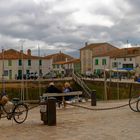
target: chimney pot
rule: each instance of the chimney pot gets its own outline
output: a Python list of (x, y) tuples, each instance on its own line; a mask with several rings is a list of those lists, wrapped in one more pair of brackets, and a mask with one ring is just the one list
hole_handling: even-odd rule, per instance
[(27, 51), (27, 55), (31, 56), (31, 50), (29, 48)]

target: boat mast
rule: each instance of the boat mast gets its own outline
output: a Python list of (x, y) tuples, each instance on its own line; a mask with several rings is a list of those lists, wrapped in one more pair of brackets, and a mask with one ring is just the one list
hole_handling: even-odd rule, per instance
[(38, 65), (39, 63), (38, 70), (38, 79), (39, 91), (39, 98), (41, 95), (41, 86), (40, 81), (41, 75), (40, 71), (41, 73), (40, 68), (40, 60), (41, 62), (40, 55), (40, 48), (38, 43), (38, 54), (39, 60)]
[(24, 64), (23, 51), (23, 45), (25, 41), (26, 40), (21, 40), (21, 58), (22, 66), (22, 70), (21, 75), (22, 73), (21, 78), (21, 100), (24, 101), (24, 78), (23, 80), (24, 76), (23, 78), (24, 74)]
[(5, 87), (4, 74), (4, 49), (2, 47), (2, 94), (5, 94)]

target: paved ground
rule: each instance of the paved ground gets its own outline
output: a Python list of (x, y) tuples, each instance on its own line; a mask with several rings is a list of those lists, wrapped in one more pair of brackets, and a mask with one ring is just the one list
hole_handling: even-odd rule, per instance
[[(128, 106), (126, 107), (114, 110), (102, 111), (93, 111), (79, 108), (75, 107), (69, 107), (69, 106), (65, 109), (61, 109), (57, 110), (57, 126), (50, 126), (44, 125), (40, 119), (39, 108), (36, 108), (30, 111), (26, 122), (20, 125), (19, 125), (12, 121), (9, 121), (5, 119), (0, 120), (0, 140), (140, 140), (140, 113), (136, 113), (131, 111)], [(111, 101), (109, 102), (98, 102), (97, 104), (97, 108), (102, 107), (107, 107), (116, 106), (128, 103), (128, 101)], [(91, 107), (89, 103), (82, 103), (83, 106), (86, 106)]]

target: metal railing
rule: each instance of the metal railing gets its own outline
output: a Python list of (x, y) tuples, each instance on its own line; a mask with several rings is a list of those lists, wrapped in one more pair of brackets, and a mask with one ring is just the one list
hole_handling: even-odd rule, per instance
[(82, 76), (80, 74), (76, 73), (76, 75), (73, 71), (72, 76), (75, 82), (81, 86), (84, 91), (83, 95), (84, 93), (87, 98), (91, 98), (91, 96), (92, 90), (90, 89), (89, 88), (85, 83)]

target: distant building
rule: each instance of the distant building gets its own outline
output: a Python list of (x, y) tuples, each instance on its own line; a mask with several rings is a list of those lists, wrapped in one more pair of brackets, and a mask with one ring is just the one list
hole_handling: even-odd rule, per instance
[(64, 63), (68, 62), (74, 59), (75, 58), (71, 56), (63, 53), (61, 51), (58, 53), (53, 54), (43, 57), (46, 59), (51, 59), (52, 61), (52, 68), (51, 66), (50, 71), (52, 71), (56, 73), (57, 75), (61, 75), (60, 76), (65, 74), (65, 72)]
[[(81, 48), (80, 51), (81, 68), (81, 73), (85, 74), (90, 73), (92, 74), (93, 72), (93, 57), (96, 56), (101, 55), (108, 52), (113, 51), (115, 51), (119, 49), (114, 46), (108, 43), (101, 43), (87, 44), (86, 42), (85, 47)], [(96, 61), (98, 61), (97, 58)]]
[(94, 74), (100, 75), (103, 71), (108, 69), (111, 70), (117, 71), (117, 70), (121, 72), (122, 70), (122, 72), (134, 70), (136, 69), (136, 67), (140, 65), (140, 47), (134, 47), (130, 48), (125, 48), (119, 49), (115, 51), (111, 51), (107, 53), (105, 53), (101, 55), (97, 55), (93, 57), (93, 68)]
[(52, 59), (52, 63), (54, 63), (63, 61), (67, 62), (65, 61), (69, 61), (75, 58), (72, 57), (72, 56), (65, 54), (60, 51), (61, 52), (49, 55), (43, 57), (49, 59)]
[(48, 71), (48, 69), (47, 67), (50, 62), (50, 60), (42, 57), (34, 56), (31, 55), (31, 50), (29, 49), (27, 50), (27, 54), (23, 53), (23, 51), (19, 51), (12, 49), (8, 49), (10, 50), (4, 50), (4, 51), (0, 53), (0, 78), (2, 78), (4, 76), (5, 79), (11, 79), (22, 78), (22, 76), (31, 73), (36, 73), (38, 76), (39, 74), (41, 75), (47, 71)]
[(81, 73), (81, 64), (80, 59), (74, 59), (70, 61), (64, 63), (65, 73), (67, 76), (71, 76), (72, 74), (72, 72)]

